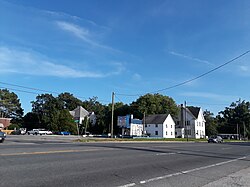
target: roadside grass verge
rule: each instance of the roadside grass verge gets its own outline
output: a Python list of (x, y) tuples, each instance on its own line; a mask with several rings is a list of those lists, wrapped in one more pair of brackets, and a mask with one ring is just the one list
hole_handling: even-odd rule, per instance
[[(187, 142), (187, 139), (185, 138), (95, 138), (85, 137), (87, 138), (82, 138), (75, 141), (79, 142)], [(189, 137), (188, 142), (207, 142), (207, 140), (205, 139), (190, 139)]]

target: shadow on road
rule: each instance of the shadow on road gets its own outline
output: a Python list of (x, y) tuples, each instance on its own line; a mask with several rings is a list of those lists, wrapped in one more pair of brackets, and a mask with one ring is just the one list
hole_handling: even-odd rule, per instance
[[(121, 149), (124, 150), (141, 151), (145, 152), (162, 153), (173, 153), (173, 152), (177, 153), (181, 155), (193, 156), (202, 157), (215, 158), (222, 159), (226, 159), (230, 160), (232, 159), (236, 159), (240, 157), (247, 156), (243, 153), (239, 153), (241, 152), (235, 153), (222, 153), (214, 151), (195, 150), (191, 150), (182, 148), (175, 148), (167, 147), (166, 146), (167, 150), (162, 150), (156, 149), (153, 147), (149, 148), (141, 147), (143, 148), (138, 147), (126, 146), (122, 146), (115, 144), (90, 144), (78, 144), (78, 146), (94, 147), (103, 148)], [(243, 144), (232, 143), (234, 144), (228, 143), (224, 143), (227, 145), (241, 145)], [(249, 159), (241, 159), (245, 161), (250, 161)], [(245, 144), (244, 144), (244, 146), (249, 146)], [(249, 152), (250, 154), (250, 149)]]

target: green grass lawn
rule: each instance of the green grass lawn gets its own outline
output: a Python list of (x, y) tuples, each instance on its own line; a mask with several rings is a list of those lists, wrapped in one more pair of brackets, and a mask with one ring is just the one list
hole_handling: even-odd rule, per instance
[[(187, 139), (185, 138), (134, 138), (136, 139), (128, 138), (81, 138), (83, 139), (79, 139), (76, 141), (83, 142), (125, 142), (158, 142), (187, 142)], [(205, 142), (208, 140), (204, 139), (190, 139), (189, 137), (188, 141), (191, 142)]]
[[(187, 142), (187, 139), (185, 138), (133, 138), (135, 139), (131, 138), (96, 138), (88, 137), (86, 138), (82, 138), (75, 141), (80, 142)], [(193, 139), (189, 138), (188, 141), (189, 142), (207, 142), (207, 139)], [(247, 141), (239, 140), (224, 140), (224, 142), (245, 142)]]

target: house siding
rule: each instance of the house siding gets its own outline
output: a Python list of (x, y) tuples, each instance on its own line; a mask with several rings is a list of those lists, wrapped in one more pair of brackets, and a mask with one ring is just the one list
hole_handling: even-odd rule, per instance
[[(150, 123), (152, 124), (146, 124), (145, 128), (146, 132), (150, 134), (151, 137), (168, 138), (175, 138), (175, 123), (171, 116), (172, 115), (168, 115), (164, 122), (161, 124), (156, 124)], [(158, 132), (157, 136), (156, 133), (156, 132)]]
[(195, 138), (197, 139), (201, 138), (205, 138), (206, 134), (205, 136), (205, 120), (203, 115), (203, 111), (201, 109), (198, 116), (198, 117), (195, 121), (196, 125), (195, 126)]
[[(200, 107), (199, 113), (197, 118), (188, 110), (187, 109), (185, 114), (185, 108), (184, 111), (182, 114), (184, 120), (186, 116), (186, 124), (185, 122), (183, 127), (182, 125), (176, 126), (176, 130), (177, 132), (176, 137), (182, 137), (182, 138), (186, 137), (186, 130), (188, 133), (188, 137), (197, 139), (204, 138), (206, 137), (205, 132), (205, 120), (204, 118), (202, 109)], [(177, 122), (181, 120), (181, 111), (178, 116)], [(184, 130), (184, 135), (183, 133)], [(180, 122), (179, 123), (180, 125)]]

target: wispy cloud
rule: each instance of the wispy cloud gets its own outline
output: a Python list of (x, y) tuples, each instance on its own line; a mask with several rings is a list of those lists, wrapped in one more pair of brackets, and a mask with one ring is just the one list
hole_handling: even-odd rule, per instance
[(241, 65), (243, 66), (239, 66), (240, 71), (245, 72), (249, 72), (250, 70), (250, 68), (247, 66)]
[(69, 32), (73, 34), (77, 37), (88, 43), (92, 45), (98, 45), (97, 43), (90, 39), (90, 35), (88, 30), (82, 27), (80, 27), (77, 25), (70, 23), (62, 21), (58, 21), (56, 22), (59, 27), (63, 30)]
[(187, 55), (172, 51), (168, 52), (172, 55), (176, 56), (190, 60), (202, 63), (209, 65), (215, 65), (210, 62), (206, 60), (204, 60), (197, 58)]
[(62, 18), (69, 18), (75, 20), (79, 20), (83, 19), (77, 16), (71, 15), (63, 12), (59, 12), (47, 10), (40, 10), (41, 13), (44, 13), (51, 16), (60, 18), (64, 17)]
[(250, 77), (250, 67), (247, 63), (243, 63), (245, 64), (240, 65), (235, 69), (231, 70), (232, 73), (235, 74), (240, 77)]
[(134, 73), (132, 77), (134, 81), (135, 80), (137, 81), (141, 80), (141, 75), (137, 73)]
[(110, 62), (112, 63), (108, 63), (110, 64), (106, 66), (108, 66), (113, 67), (113, 71), (110, 72), (105, 75), (107, 76), (118, 75), (125, 71), (127, 69), (124, 67), (124, 63), (118, 62)]
[(109, 46), (105, 45), (102, 44), (95, 40), (94, 37), (93, 33), (91, 33), (88, 29), (75, 24), (63, 21), (56, 21), (57, 26), (62, 30), (70, 33), (82, 40), (84, 42), (91, 45), (91, 46), (95, 47), (100, 48), (114, 52), (118, 52), (121, 53), (121, 51), (113, 48)]
[(238, 99), (238, 97), (237, 96), (227, 95), (223, 95), (214, 93), (204, 92), (184, 92), (178, 95), (189, 97), (196, 97), (200, 98), (211, 99), (221, 101), (226, 101), (230, 102), (236, 99)]
[(52, 59), (48, 59), (40, 54), (33, 51), (14, 49), (6, 47), (0, 47), (0, 73), (14, 73), (31, 75), (42, 76), (53, 76), (57, 77), (76, 78), (85, 78), (83, 77), (93, 78), (108, 77), (106, 76), (116, 75), (122, 72), (124, 68), (121, 63), (112, 66), (113, 68), (111, 72), (105, 73), (89, 70), (78, 70), (82, 68), (75, 69), (71, 67), (57, 63)]
[(52, 18), (56, 20), (60, 19), (76, 21), (80, 21), (82, 23), (88, 24), (95, 27), (96, 28), (104, 29), (106, 30), (110, 30), (110, 28), (102, 25), (97, 24), (97, 23), (92, 20), (87, 19), (73, 15), (63, 12), (60, 12), (48, 10), (40, 10), (40, 12), (47, 15), (48, 16), (54, 17)]

